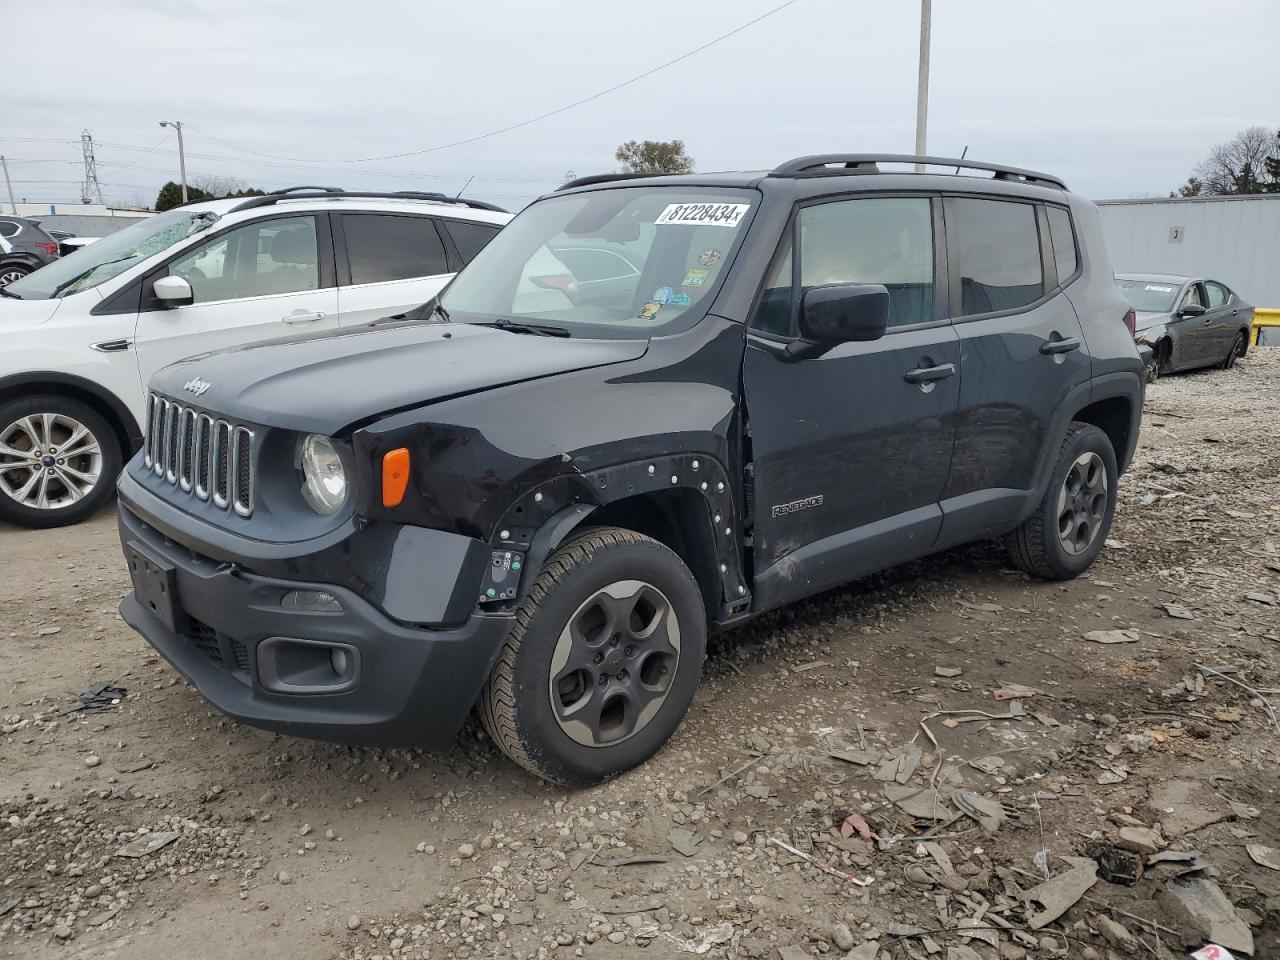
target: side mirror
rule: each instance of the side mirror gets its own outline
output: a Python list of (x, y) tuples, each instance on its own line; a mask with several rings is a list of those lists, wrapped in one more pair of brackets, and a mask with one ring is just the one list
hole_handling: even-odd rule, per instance
[(799, 322), (801, 340), (788, 345), (787, 352), (793, 359), (802, 359), (821, 355), (838, 343), (876, 341), (886, 333), (890, 301), (886, 286), (879, 284), (837, 284), (810, 289), (804, 294), (801, 304)]
[(162, 305), (169, 308), (192, 304), (194, 300), (194, 294), (189, 282), (184, 278), (177, 276), (167, 276), (156, 280), (153, 284), (153, 292)]
[(1195, 317), (1204, 315), (1207, 312), (1205, 306), (1198, 304), (1185, 304), (1179, 311), (1179, 316), (1184, 317)]

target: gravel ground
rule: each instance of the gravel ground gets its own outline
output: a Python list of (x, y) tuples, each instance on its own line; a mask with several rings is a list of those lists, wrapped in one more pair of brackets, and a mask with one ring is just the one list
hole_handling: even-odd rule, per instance
[[(1150, 389), (1138, 461), (1123, 481), (1111, 544), (1089, 575), (1066, 585), (1027, 580), (989, 543), (905, 566), (769, 616), (718, 641), (690, 716), (669, 746), (644, 767), (598, 788), (568, 792), (532, 780), (500, 757), (473, 723), (446, 755), (352, 749), (273, 736), (223, 719), (121, 622), (114, 610), (127, 585), (109, 512), (82, 526), (42, 533), (1, 527), (0, 772), (0, 956), (125, 958), (620, 957), (642, 956), (924, 958), (1183, 956), (1213, 938), (1242, 955), (1280, 957), (1280, 826), (1275, 815), (1280, 737), (1262, 698), (1279, 703), (1280, 674), (1280, 512), (1280, 351), (1260, 349), (1233, 369), (1166, 378)], [(78, 692), (103, 681), (128, 689), (122, 701), (98, 713), (57, 715)]]

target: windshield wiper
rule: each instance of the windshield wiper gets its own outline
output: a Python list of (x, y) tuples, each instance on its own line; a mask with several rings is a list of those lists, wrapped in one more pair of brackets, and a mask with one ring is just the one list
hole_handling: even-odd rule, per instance
[(504, 318), (491, 322), (475, 323), (470, 325), (487, 326), (508, 331), (513, 333), (566, 338), (571, 337), (571, 332), (563, 327), (546, 324), (534, 324), (515, 321)]
[(0, 286), (0, 295), (11, 298), (20, 300), (24, 299), (20, 295), (10, 292), (7, 288), (7, 286)]
[(62, 291), (83, 279), (103, 267), (122, 262), (138, 259), (138, 253), (131, 253), (125, 256), (93, 265), (56, 287), (51, 293), (49, 299), (57, 297)]

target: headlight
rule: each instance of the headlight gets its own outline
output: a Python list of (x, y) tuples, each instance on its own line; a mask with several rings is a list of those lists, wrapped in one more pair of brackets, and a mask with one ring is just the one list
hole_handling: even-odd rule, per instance
[(304, 481), (301, 490), (303, 497), (311, 508), (322, 515), (332, 515), (342, 507), (347, 498), (348, 484), (343, 463), (331, 440), (327, 437), (313, 434), (305, 437), (301, 443), (299, 459)]

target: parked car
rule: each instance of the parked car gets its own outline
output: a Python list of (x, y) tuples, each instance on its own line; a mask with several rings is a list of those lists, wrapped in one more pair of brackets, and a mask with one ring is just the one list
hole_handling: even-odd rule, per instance
[(258, 340), (355, 327), (422, 303), (436, 293), (511, 217), (483, 202), (449, 199), (437, 194), (370, 194), (300, 188), (264, 196), (193, 203), (135, 223), (0, 289), (0, 327), (5, 348), (0, 353), (0, 520), (41, 527), (78, 522), (106, 501), (122, 462), (140, 443), (145, 404), (143, 386), (155, 370), (183, 357)]
[[(1016, 563), (1034, 576), (1064, 580), (1087, 570), (1102, 549), (1139, 431), (1143, 371), (1106, 255), (1097, 209), (1048, 174), (947, 159), (947, 175), (883, 172), (880, 163), (911, 164), (920, 158), (834, 155), (800, 158), (768, 172), (580, 179), (527, 207), (418, 317), (377, 333), (326, 336), (193, 358), (158, 372), (150, 386), (147, 441), (119, 479), (120, 534), (133, 585), (121, 614), (219, 709), (245, 722), (297, 735), (368, 744), (447, 745), (474, 705), (497, 746), (533, 773), (557, 782), (591, 782), (641, 763), (677, 729), (698, 684), (708, 634), (862, 575), (974, 539), (1004, 537)], [(587, 248), (628, 265), (615, 271), (582, 255)]]
[(1221, 281), (1166, 274), (1117, 274), (1116, 285), (1136, 310), (1135, 337), (1139, 344), (1150, 347), (1147, 369), (1148, 382), (1153, 382), (1162, 374), (1210, 366), (1228, 369), (1247, 352), (1254, 309)]
[(39, 221), (16, 216), (0, 215), (0, 286), (16, 281), (56, 259), (59, 255), (59, 241), (42, 228)]
[(67, 236), (59, 239), (59, 256), (66, 256), (81, 249), (86, 246), (95, 242), (102, 238), (94, 237)]

